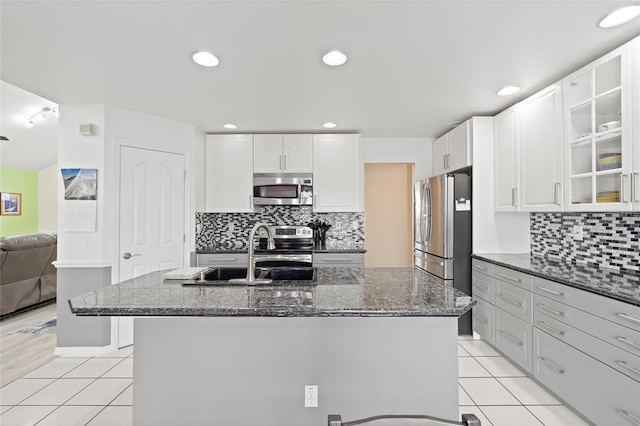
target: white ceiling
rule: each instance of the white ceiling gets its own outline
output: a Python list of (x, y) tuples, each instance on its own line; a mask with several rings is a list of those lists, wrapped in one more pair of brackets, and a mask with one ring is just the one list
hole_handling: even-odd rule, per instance
[[(239, 126), (236, 132), (321, 131), (323, 121), (336, 121), (339, 131), (356, 131), (370, 138), (435, 137), (447, 131), (451, 123), (476, 115), (492, 115), (640, 34), (640, 19), (616, 29), (600, 30), (595, 24), (610, 11), (635, 1), (506, 1), (205, 1), (0, 1), (1, 47), (0, 79), (59, 104), (105, 104), (194, 123), (206, 132), (225, 132), (221, 125), (229, 121)], [(11, 109), (2, 92), (2, 133), (21, 144), (36, 134), (14, 130), (4, 111)], [(200, 49), (212, 51), (221, 59), (219, 67), (206, 69), (193, 64), (190, 53)], [(337, 47), (350, 57), (344, 67), (330, 68), (320, 62), (323, 54)], [(523, 87), (522, 93), (506, 98), (495, 96), (495, 90), (511, 83)], [(2, 158), (3, 166), (12, 159)]]

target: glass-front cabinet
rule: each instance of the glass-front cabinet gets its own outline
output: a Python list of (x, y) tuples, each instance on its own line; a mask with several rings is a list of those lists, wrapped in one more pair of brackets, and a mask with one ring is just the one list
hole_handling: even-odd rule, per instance
[(631, 102), (631, 69), (630, 46), (627, 44), (563, 79), (565, 118), (565, 155), (565, 210), (630, 210), (632, 153), (631, 131), (632, 127)]

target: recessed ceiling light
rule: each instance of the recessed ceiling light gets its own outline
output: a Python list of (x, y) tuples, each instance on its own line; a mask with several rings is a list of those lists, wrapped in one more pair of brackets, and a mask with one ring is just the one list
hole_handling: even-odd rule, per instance
[(640, 16), (640, 5), (633, 5), (618, 9), (612, 12), (600, 21), (597, 25), (601, 28), (610, 28), (618, 26), (626, 23)]
[(516, 93), (520, 90), (520, 88), (516, 86), (506, 86), (496, 92), (497, 95), (502, 96), (507, 96)]
[(333, 128), (337, 127), (336, 123), (331, 122), (327, 122), (323, 124), (322, 123), (322, 127), (327, 128)]
[(238, 127), (234, 124), (230, 123), (226, 123), (225, 125), (224, 123), (222, 127), (226, 129), (235, 129)]
[(219, 62), (218, 58), (209, 52), (203, 51), (199, 51), (192, 54), (193, 61), (202, 66), (209, 67), (213, 67), (218, 66)]
[(347, 61), (347, 56), (342, 52), (335, 50), (331, 51), (324, 55), (322, 59), (325, 64), (332, 66), (339, 66), (343, 64)]

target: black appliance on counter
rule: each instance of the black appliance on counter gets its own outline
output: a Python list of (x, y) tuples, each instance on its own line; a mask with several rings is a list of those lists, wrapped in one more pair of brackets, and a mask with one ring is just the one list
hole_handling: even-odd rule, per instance
[(256, 267), (280, 267), (284, 266), (303, 267), (311, 267), (313, 262), (313, 232), (311, 228), (304, 226), (282, 225), (277, 225), (273, 226), (269, 226), (274, 236), (275, 244), (275, 250), (267, 250), (267, 240), (266, 231), (262, 230), (259, 231), (259, 244), (255, 252)]

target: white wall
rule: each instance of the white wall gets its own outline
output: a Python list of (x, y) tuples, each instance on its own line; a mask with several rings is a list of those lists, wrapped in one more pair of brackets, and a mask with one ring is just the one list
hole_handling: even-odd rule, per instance
[(58, 191), (58, 173), (59, 175), (58, 162), (51, 165), (38, 171), (38, 232), (44, 232), (48, 233), (57, 232), (58, 227), (57, 221), (58, 213), (57, 197)]
[(363, 163), (415, 163), (414, 180), (419, 180), (432, 176), (433, 165), (432, 154), (432, 148), (433, 138), (361, 138), (361, 159)]

